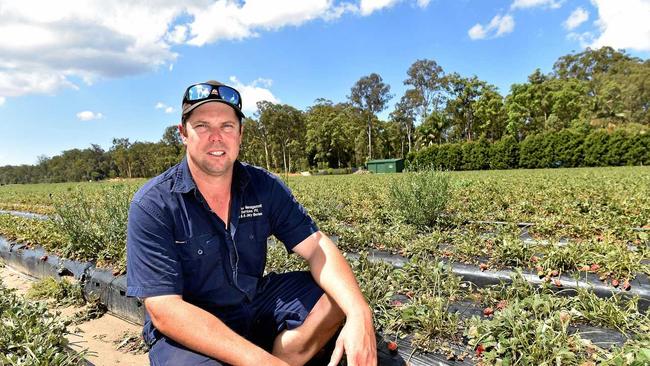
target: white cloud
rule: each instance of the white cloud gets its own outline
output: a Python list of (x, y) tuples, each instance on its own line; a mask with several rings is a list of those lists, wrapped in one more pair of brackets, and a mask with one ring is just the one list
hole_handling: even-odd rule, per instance
[(6, 101), (6, 98), (4, 97), (0, 97), (0, 106), (4, 105)]
[(79, 120), (84, 121), (88, 121), (93, 120), (102, 119), (103, 117), (102, 113), (95, 112), (89, 111), (84, 111), (77, 113), (76, 116)]
[(257, 111), (257, 101), (268, 101), (274, 103), (280, 103), (279, 99), (275, 97), (269, 89), (272, 84), (272, 80), (259, 78), (248, 85), (241, 83), (235, 76), (231, 76), (229, 85), (237, 89), (241, 94), (243, 103), (242, 110), (248, 117)]
[(514, 0), (511, 6), (512, 9), (532, 8), (539, 7), (544, 7), (554, 9), (560, 8), (565, 0)]
[(593, 43), (589, 46), (596, 48), (604, 46), (610, 46), (617, 49), (621, 48), (626, 49), (631, 49), (639, 51), (650, 51), (650, 0), (630, 0), (622, 1), (592, 0), (592, 4), (598, 8), (599, 18), (596, 23), (600, 32)]
[(468, 34), (471, 39), (474, 40), (489, 38), (496, 38), (512, 32), (514, 29), (515, 23), (514, 18), (510, 15), (496, 15), (486, 27), (478, 23), (468, 30)]
[(589, 12), (582, 7), (578, 7), (569, 16), (564, 23), (564, 27), (569, 30), (573, 30), (589, 19)]
[(170, 114), (174, 112), (175, 111), (173, 107), (169, 106), (164, 103), (160, 102), (157, 102), (155, 106), (155, 109), (163, 109), (164, 111), (164, 113)]
[[(318, 19), (327, 21), (337, 19), (347, 13), (367, 15), (405, 0), (190, 0), (182, 2), (167, 0), (152, 0), (144, 2), (123, 0), (64, 0), (45, 2), (41, 0), (0, 0), (0, 97), (17, 96), (33, 93), (54, 93), (63, 88), (78, 88), (80, 83), (91, 84), (102, 78), (116, 78), (145, 73), (163, 67), (171, 71), (178, 55), (172, 48), (182, 44), (197, 46), (228, 40), (238, 40), (258, 36), (260, 32), (295, 26)], [(427, 7), (431, 0), (407, 0), (422, 8)]]
[[(235, 40), (258, 36), (258, 30), (272, 30), (287, 26), (298, 26), (308, 21), (320, 18), (332, 18), (333, 1), (329, 0), (278, 0), (273, 2), (266, 0), (248, 0), (241, 6), (236, 2), (232, 1), (218, 0), (207, 7), (189, 6), (186, 11), (195, 19), (189, 24), (190, 38), (187, 43), (191, 45), (200, 46), (222, 40)], [(344, 13), (340, 11), (339, 16)]]
[(163, 39), (172, 20), (184, 9), (168, 0), (160, 0), (145, 4), (134, 2), (67, 0), (48, 2), (33, 0), (16, 1), (0, 0), (0, 96), (17, 96), (32, 93), (53, 93), (62, 88), (76, 87), (75, 80), (79, 79), (88, 84), (100, 78), (119, 77), (147, 72), (161, 65), (174, 60), (177, 56)]
[(401, 0), (361, 0), (359, 6), (361, 15), (366, 16), (378, 10), (392, 6)]
[[(359, 12), (363, 16), (367, 16), (371, 14), (376, 11), (381, 10), (385, 8), (389, 8), (404, 0), (360, 0), (359, 7), (357, 11), (351, 10), (351, 12)], [(418, 7), (422, 8), (426, 8), (429, 4), (431, 0), (416, 0), (415, 3)]]

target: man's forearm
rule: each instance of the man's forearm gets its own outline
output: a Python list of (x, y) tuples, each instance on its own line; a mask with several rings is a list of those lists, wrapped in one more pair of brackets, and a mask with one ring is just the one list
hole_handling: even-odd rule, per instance
[(352, 271), (348, 263), (333, 242), (324, 234), (318, 232), (318, 247), (309, 259), (310, 268), (312, 275), (316, 281), (326, 293), (331, 296), (346, 315), (347, 317), (354, 316), (358, 316), (371, 317), (371, 312), (362, 294)]
[(258, 347), (233, 331), (219, 319), (210, 313), (198, 307), (184, 301), (178, 296), (160, 296), (144, 300), (155, 327), (166, 336), (191, 349), (223, 362), (234, 365), (287, 365), (269, 353)]

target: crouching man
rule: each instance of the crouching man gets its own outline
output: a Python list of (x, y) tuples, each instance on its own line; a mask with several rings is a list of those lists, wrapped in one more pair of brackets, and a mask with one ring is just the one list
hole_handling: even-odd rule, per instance
[[(377, 365), (376, 344), (371, 312), (360, 291), (349, 265), (335, 246), (317, 227), (280, 179), (262, 169), (237, 161), (242, 139), (242, 101), (238, 90), (214, 81), (190, 85), (183, 95), (180, 133), (187, 153), (182, 162), (146, 183), (134, 196), (129, 212), (127, 250), (127, 295), (144, 299), (146, 318), (143, 334), (150, 347), (149, 357), (152, 365), (305, 365), (340, 330), (333, 353), (326, 357), (332, 365), (338, 364), (345, 353), (349, 366)], [(264, 275), (267, 249), (267, 238), (273, 234), (291, 251), (306, 259), (311, 271)]]

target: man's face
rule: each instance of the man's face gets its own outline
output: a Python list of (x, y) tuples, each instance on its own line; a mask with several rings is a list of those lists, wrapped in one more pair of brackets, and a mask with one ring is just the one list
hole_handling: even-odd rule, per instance
[(211, 102), (202, 105), (193, 110), (184, 127), (180, 126), (182, 139), (186, 147), (188, 163), (193, 170), (198, 169), (203, 174), (214, 177), (222, 176), (231, 172), (234, 163), (238, 156), (241, 142), (241, 132), (239, 120), (233, 108), (223, 103)]

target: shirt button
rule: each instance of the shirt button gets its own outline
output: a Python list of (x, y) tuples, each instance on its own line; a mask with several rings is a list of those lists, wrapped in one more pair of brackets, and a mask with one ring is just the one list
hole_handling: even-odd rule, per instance
[(200, 249), (196, 252), (200, 255), (202, 255), (203, 254), (203, 250)]
[(252, 234), (250, 234), (249, 237), (250, 240), (253, 240), (254, 239), (254, 235)]

